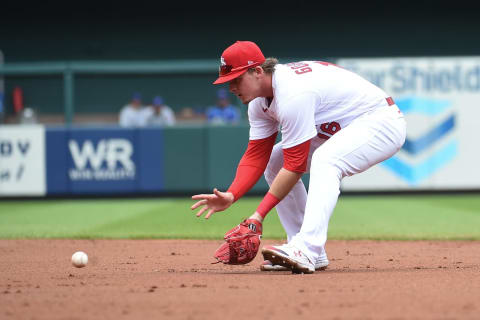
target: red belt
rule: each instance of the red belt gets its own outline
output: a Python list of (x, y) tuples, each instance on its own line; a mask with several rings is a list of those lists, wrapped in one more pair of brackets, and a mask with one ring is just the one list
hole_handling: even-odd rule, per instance
[(395, 103), (392, 97), (387, 97), (386, 100), (388, 104), (388, 106), (394, 105)]

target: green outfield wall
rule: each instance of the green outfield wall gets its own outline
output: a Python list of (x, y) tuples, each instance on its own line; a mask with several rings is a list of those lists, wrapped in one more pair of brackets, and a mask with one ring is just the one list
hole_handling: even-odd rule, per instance
[[(233, 126), (223, 127), (207, 126), (195, 126), (180, 128), (166, 128), (163, 133), (165, 158), (164, 163), (165, 171), (164, 182), (165, 190), (172, 192), (178, 192), (194, 190), (211, 190), (216, 187), (222, 190), (227, 189), (235, 176), (237, 165), (248, 144), (248, 124)], [(251, 191), (255, 193), (269, 190), (263, 176)]]

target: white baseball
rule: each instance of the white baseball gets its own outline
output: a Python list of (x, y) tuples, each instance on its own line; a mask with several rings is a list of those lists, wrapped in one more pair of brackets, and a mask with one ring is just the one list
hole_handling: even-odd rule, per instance
[(88, 262), (88, 258), (87, 254), (81, 251), (77, 251), (79, 252), (75, 252), (72, 256), (72, 263), (74, 267), (80, 268), (85, 267)]

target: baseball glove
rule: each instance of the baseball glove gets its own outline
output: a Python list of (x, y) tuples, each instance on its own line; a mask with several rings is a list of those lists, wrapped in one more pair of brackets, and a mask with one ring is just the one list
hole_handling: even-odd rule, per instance
[(251, 219), (247, 219), (226, 233), (224, 237), (225, 242), (216, 250), (214, 256), (218, 262), (235, 265), (242, 264), (246, 264), (252, 261), (255, 257), (259, 249), (262, 232), (262, 223), (257, 220)]

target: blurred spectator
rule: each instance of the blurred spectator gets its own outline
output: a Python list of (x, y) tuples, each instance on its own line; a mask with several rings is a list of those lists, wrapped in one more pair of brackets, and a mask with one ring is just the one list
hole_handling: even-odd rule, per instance
[(164, 99), (160, 96), (154, 97), (152, 105), (148, 107), (148, 119), (147, 121), (148, 125), (163, 126), (171, 126), (175, 125), (176, 121), (175, 115), (172, 109), (164, 103)]
[(129, 104), (125, 105), (120, 112), (119, 121), (120, 126), (125, 127), (142, 127), (147, 125), (148, 116), (149, 114), (148, 109), (144, 108), (142, 102), (142, 98), (140, 93), (136, 92), (133, 95), (131, 100)]
[(193, 122), (198, 121), (198, 119), (197, 115), (192, 107), (185, 107), (181, 109), (178, 115), (178, 120), (182, 122)]
[(215, 124), (231, 124), (239, 122), (241, 116), (238, 108), (231, 104), (229, 97), (228, 90), (222, 88), (217, 91), (217, 100), (216, 105), (208, 107), (206, 111), (206, 115), (208, 123)]
[(20, 120), (18, 121), (22, 124), (34, 124), (38, 123), (37, 118), (36, 112), (31, 108), (25, 108), (21, 111), (20, 116)]

